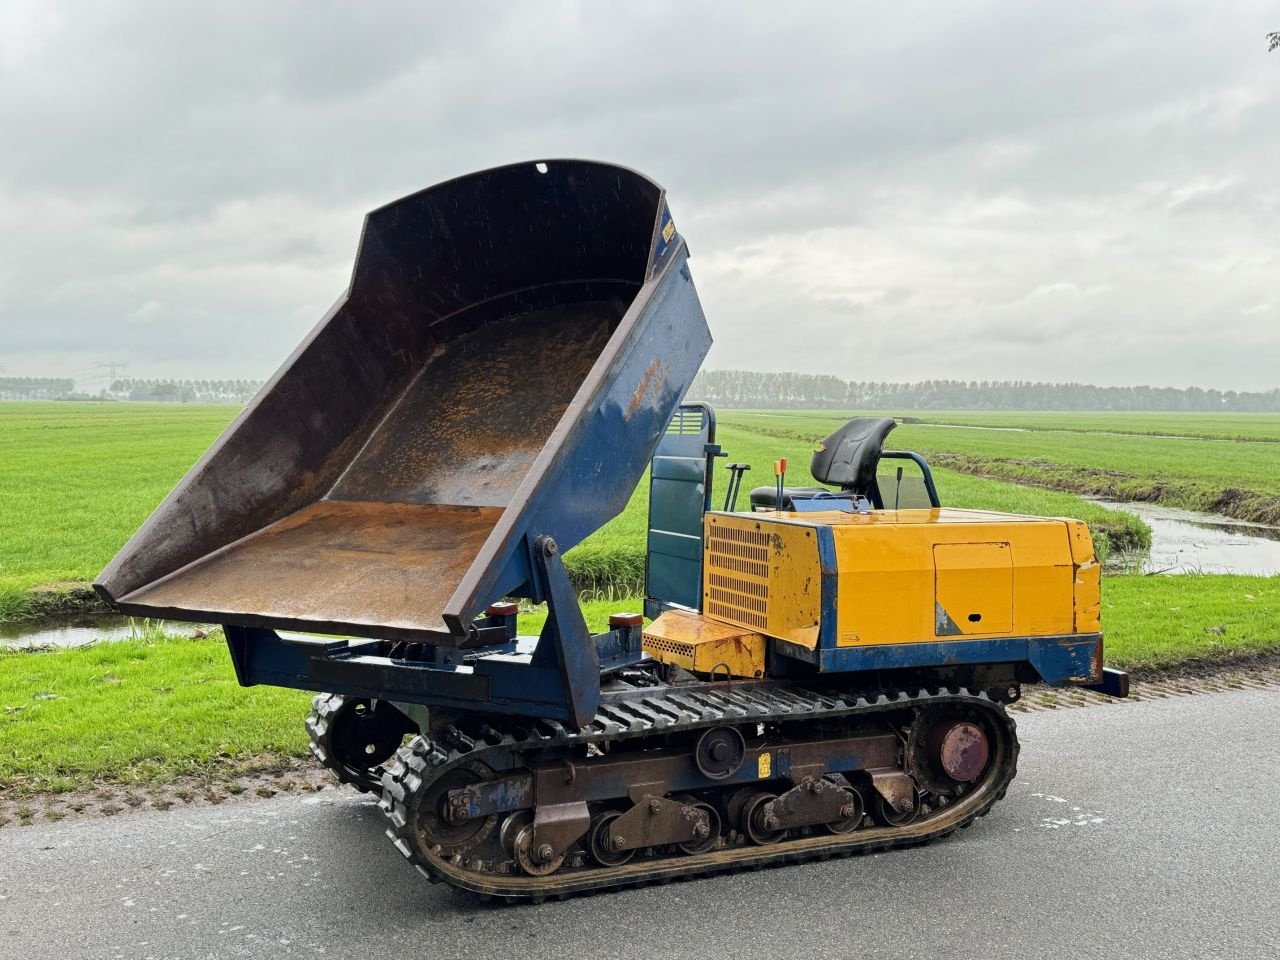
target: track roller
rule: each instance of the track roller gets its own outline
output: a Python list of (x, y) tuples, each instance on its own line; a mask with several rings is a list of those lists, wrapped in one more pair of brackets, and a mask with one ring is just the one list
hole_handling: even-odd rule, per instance
[(513, 857), (525, 874), (536, 877), (548, 876), (558, 870), (565, 860), (565, 852), (556, 853), (550, 844), (534, 845), (533, 813), (526, 810), (511, 814), (504, 820), (501, 831), (501, 842), (508, 855)]
[(903, 803), (903, 809), (898, 809), (886, 799), (883, 795), (877, 794), (875, 802), (876, 817), (883, 823), (889, 826), (900, 827), (908, 825), (915, 821), (921, 812), (921, 796), (919, 790), (913, 787), (910, 794), (909, 804)]
[(617, 848), (609, 836), (609, 827), (621, 814), (616, 810), (610, 810), (595, 815), (592, 820), (587, 839), (588, 851), (595, 862), (602, 866), (619, 866), (629, 861), (635, 854), (635, 848)]
[(831, 834), (842, 835), (852, 833), (862, 826), (866, 808), (865, 802), (860, 792), (852, 786), (844, 776), (837, 774), (826, 778), (835, 785), (847, 791), (848, 795), (844, 800), (845, 804), (840, 811), (841, 819), (826, 822), (824, 826)]
[(672, 798), (706, 814), (707, 819), (705, 827), (700, 824), (694, 830), (700, 833), (705, 830), (705, 835), (698, 839), (677, 844), (679, 849), (688, 854), (702, 853), (714, 848), (719, 840), (721, 831), (721, 820), (719, 814), (712, 805), (698, 800), (694, 797), (685, 795), (680, 795)]
[(777, 800), (777, 795), (766, 792), (757, 792), (746, 798), (741, 807), (741, 830), (757, 845), (768, 845), (780, 841), (786, 833), (779, 825), (776, 817), (767, 816), (765, 810), (766, 806)]

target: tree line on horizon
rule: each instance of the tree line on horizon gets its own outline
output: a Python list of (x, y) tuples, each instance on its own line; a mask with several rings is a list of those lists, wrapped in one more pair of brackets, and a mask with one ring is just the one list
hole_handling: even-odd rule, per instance
[(66, 378), (0, 377), (0, 400), (49, 400), (62, 399), (75, 393), (75, 380)]
[(117, 379), (96, 394), (77, 391), (75, 380), (69, 378), (0, 377), (0, 400), (101, 400), (151, 402), (247, 403), (261, 388), (263, 381), (243, 379), (225, 380), (127, 379)]
[(1103, 387), (1079, 383), (1051, 383), (1020, 381), (925, 380), (911, 383), (863, 381), (847, 381), (835, 376), (789, 372), (767, 373), (737, 370), (700, 371), (688, 392), (688, 398), (727, 408), (794, 409), (972, 410), (1102, 411), (1153, 412), (1280, 412), (1280, 388), (1265, 392), (1225, 391), (1198, 388), (1122, 387)]
[(107, 389), (105, 394), (114, 399), (154, 402), (246, 403), (262, 388), (263, 381), (246, 379), (210, 380), (137, 379), (126, 378), (113, 381)]
[[(1105, 387), (1077, 383), (935, 380), (912, 382), (847, 381), (831, 375), (720, 370), (699, 372), (687, 396), (726, 408), (793, 409), (1124, 411), (1137, 412), (1280, 412), (1280, 388), (1262, 392), (1205, 390), (1201, 388)], [(222, 380), (118, 379), (96, 394), (78, 392), (72, 378), (0, 377), (0, 400), (106, 400), (148, 402), (246, 403), (261, 389), (263, 381), (243, 379)]]

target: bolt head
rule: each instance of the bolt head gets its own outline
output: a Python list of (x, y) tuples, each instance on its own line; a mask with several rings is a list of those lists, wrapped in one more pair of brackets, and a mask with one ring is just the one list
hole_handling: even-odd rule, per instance
[(659, 812), (661, 808), (661, 801), (655, 798), (649, 801), (649, 809), (651, 813), (655, 814)]
[(447, 805), (443, 811), (444, 819), (452, 823), (459, 823), (467, 819), (468, 807), (466, 801), (460, 798), (455, 798)]
[(907, 797), (904, 797), (894, 803), (895, 809), (903, 813), (909, 812), (913, 806), (911, 799)]
[(842, 806), (839, 811), (839, 816), (844, 819), (849, 819), (854, 815), (855, 811), (854, 805), (851, 803), (847, 803)]
[(706, 822), (695, 825), (694, 832), (695, 837), (702, 839), (706, 838), (710, 832), (709, 826)]
[(612, 846), (615, 851), (620, 851), (624, 849), (625, 845), (625, 838), (622, 836), (618, 836), (613, 839)]
[(770, 816), (766, 818), (765, 825), (769, 830), (777, 830), (781, 826), (779, 818), (776, 816)]
[(554, 848), (548, 843), (544, 843), (537, 850), (538, 859), (544, 862), (548, 862), (552, 860), (554, 856)]
[(558, 547), (556, 541), (548, 537), (543, 541), (543, 552), (548, 557), (553, 556), (557, 553)]
[(822, 793), (824, 789), (824, 781), (821, 779), (816, 779), (812, 782), (811, 791), (816, 794)]

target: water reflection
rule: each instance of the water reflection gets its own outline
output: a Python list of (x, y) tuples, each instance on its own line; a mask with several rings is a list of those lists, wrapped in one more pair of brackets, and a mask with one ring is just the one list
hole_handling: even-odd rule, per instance
[[(1280, 574), (1280, 527), (1237, 520), (1219, 515), (1179, 509), (1143, 502), (1116, 502), (1097, 500), (1101, 505), (1133, 514), (1145, 521), (1152, 530), (1152, 546), (1148, 555), (1139, 558), (1143, 572), (1181, 573), (1229, 573), (1267, 576)], [(1116, 558), (1122, 565), (1132, 558)]]
[(192, 624), (154, 620), (143, 620), (102, 612), (24, 622), (0, 622), (0, 646), (13, 649), (78, 647), (95, 642), (147, 637), (160, 632), (191, 634), (210, 628)]

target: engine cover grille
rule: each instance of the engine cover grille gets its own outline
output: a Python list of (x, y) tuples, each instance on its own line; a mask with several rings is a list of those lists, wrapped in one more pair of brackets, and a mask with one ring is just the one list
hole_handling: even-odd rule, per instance
[(736, 528), (715, 524), (708, 531), (707, 611), (710, 615), (763, 630), (768, 626), (770, 587), (769, 534), (760, 530)]

